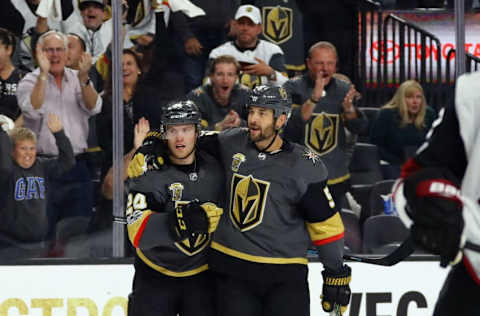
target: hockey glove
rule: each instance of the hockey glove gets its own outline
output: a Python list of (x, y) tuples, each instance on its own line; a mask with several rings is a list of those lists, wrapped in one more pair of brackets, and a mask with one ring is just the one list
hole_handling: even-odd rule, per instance
[(462, 203), (460, 199), (459, 182), (452, 173), (445, 169), (435, 168), (426, 168), (414, 173), (406, 178), (404, 182), (404, 194), (408, 204), (407, 211), (412, 218), (413, 222), (411, 229), (412, 236), (416, 244), (431, 252), (440, 256), (440, 264), (443, 268), (449, 264), (454, 264), (459, 262), (461, 258), (462, 237), (464, 226), (464, 222), (462, 214)]
[(329, 313), (333, 311), (334, 309), (339, 308), (341, 315), (345, 312), (349, 303), (351, 295), (351, 291), (349, 285), (351, 278), (351, 269), (348, 265), (344, 265), (342, 271), (336, 273), (332, 271), (325, 269), (322, 273), (324, 283), (323, 284), (322, 294), (321, 299), (322, 307), (324, 311)]
[(158, 131), (150, 131), (145, 138), (141, 147), (137, 150), (129, 164), (127, 171), (129, 178), (135, 178), (140, 176), (144, 174), (147, 170), (152, 169), (160, 169), (164, 162), (164, 156), (166, 156), (166, 152), (165, 147), (162, 140), (161, 135)]
[(201, 204), (201, 206), (205, 212), (208, 219), (208, 233), (212, 233), (216, 230), (219, 223), (220, 218), (223, 213), (223, 209), (218, 207), (217, 206), (217, 205), (211, 202), (208, 202)]
[(177, 241), (184, 240), (194, 233), (208, 233), (212, 232), (216, 229), (220, 217), (223, 212), (223, 209), (217, 207), (214, 203), (208, 202), (200, 204), (198, 200), (195, 200), (182, 207), (177, 207), (174, 213), (172, 213), (170, 220), (170, 228), (173, 238)]

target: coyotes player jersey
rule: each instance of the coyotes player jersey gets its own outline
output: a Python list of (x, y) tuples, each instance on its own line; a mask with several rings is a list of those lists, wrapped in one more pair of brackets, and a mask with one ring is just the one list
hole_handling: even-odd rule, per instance
[[(463, 75), (457, 79), (456, 86), (455, 105), (450, 105), (440, 111), (438, 120), (433, 123), (432, 128), (427, 135), (427, 140), (419, 149), (414, 159), (416, 167), (445, 167), (454, 173), (457, 178), (462, 180), (461, 191), (464, 196), (475, 202), (476, 208), (464, 207), (463, 212), (466, 239), (480, 245), (480, 209), (477, 204), (480, 199), (480, 187), (478, 179), (478, 163), (480, 156), (480, 138), (478, 134), (478, 123), (480, 119), (480, 113), (478, 106), (480, 99), (478, 92), (479, 88), (480, 72), (469, 74)], [(465, 248), (464, 253), (464, 264), (474, 280), (480, 285), (480, 253)], [(409, 171), (405, 170), (403, 176), (407, 176)]]

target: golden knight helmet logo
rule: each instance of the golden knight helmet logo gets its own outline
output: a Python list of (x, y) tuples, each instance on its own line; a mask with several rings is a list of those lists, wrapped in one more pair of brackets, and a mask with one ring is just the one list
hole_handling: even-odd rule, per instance
[(293, 12), (291, 8), (284, 7), (278, 6), (265, 6), (262, 8), (263, 14), (263, 21), (265, 21), (263, 25), (263, 33), (266, 38), (271, 41), (278, 45), (279, 45), (287, 41), (292, 37), (293, 33)]
[(265, 208), (266, 199), (270, 183), (262, 180), (253, 178), (251, 175), (247, 176), (236, 174), (235, 173), (232, 179), (232, 184), (230, 204), (230, 217), (234, 225), (242, 232), (247, 231), (259, 225), (262, 221)]

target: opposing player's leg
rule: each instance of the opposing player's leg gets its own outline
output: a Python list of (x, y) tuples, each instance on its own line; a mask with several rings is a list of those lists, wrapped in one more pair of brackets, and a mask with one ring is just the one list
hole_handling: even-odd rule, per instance
[(449, 273), (440, 293), (435, 307), (434, 316), (448, 316), (452, 315), (473, 316), (479, 315), (480, 309), (480, 285), (474, 281), (468, 272), (463, 262), (454, 266)]

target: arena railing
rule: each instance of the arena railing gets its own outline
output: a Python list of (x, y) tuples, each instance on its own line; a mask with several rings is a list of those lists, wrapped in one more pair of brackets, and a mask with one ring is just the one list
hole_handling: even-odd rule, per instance
[[(447, 54), (446, 74), (446, 78), (447, 82), (453, 85), (453, 84), (455, 80), (455, 63), (454, 65), (455, 57), (455, 53), (456, 53), (455, 49), (450, 49)], [(466, 53), (466, 72), (472, 72), (479, 71), (480, 69), (480, 58), (470, 53)]]
[(383, 11), (379, 3), (365, 0), (358, 7), (359, 28), (358, 53), (358, 65), (355, 84), (364, 97), (362, 99), (362, 106), (379, 106), (387, 102), (393, 95), (399, 84), (408, 79), (416, 79), (424, 89), (428, 104), (437, 109), (444, 105), (445, 100), (444, 81), (442, 77), (441, 56), (441, 43), (437, 36), (393, 14)]
[(361, 106), (369, 106), (374, 103), (375, 96), (377, 89), (372, 85), (374, 76), (381, 73), (381, 64), (372, 62), (367, 59), (378, 43), (376, 40), (382, 38), (383, 11), (381, 9), (381, 3), (369, 0), (358, 1), (358, 36), (356, 54), (356, 59), (358, 63), (354, 76), (354, 81), (358, 91), (362, 94)]

